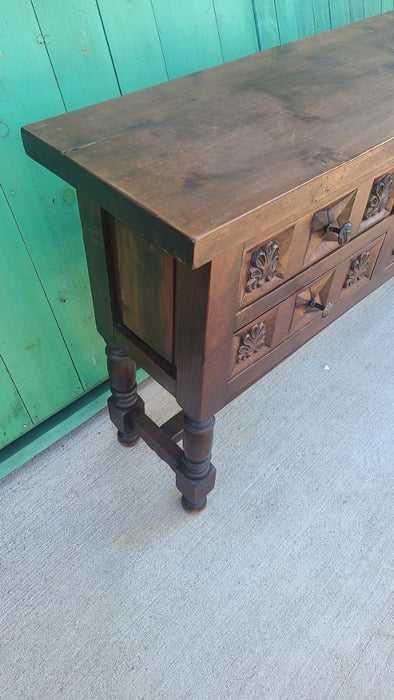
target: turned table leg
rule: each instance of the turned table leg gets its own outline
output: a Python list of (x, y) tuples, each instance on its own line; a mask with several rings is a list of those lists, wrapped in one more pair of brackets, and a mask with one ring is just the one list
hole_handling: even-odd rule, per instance
[(132, 424), (128, 415), (133, 408), (142, 402), (137, 393), (136, 376), (136, 363), (131, 359), (122, 351), (107, 344), (106, 348), (107, 361), (110, 383), (111, 395), (108, 401), (108, 407), (110, 418), (118, 430), (118, 439), (121, 444), (125, 446), (131, 446), (135, 444), (139, 437)]
[(214, 417), (204, 422), (196, 421), (185, 414), (184, 419), (183, 446), (183, 456), (181, 465), (177, 471), (176, 484), (182, 495), (182, 506), (189, 512), (198, 512), (205, 507), (207, 500), (206, 496), (214, 487), (216, 471), (210, 461), (213, 438)]

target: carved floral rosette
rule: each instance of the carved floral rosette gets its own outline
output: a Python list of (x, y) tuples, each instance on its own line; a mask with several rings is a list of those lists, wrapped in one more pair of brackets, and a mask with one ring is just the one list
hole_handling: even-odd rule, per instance
[(380, 180), (374, 182), (368, 201), (366, 209), (362, 218), (365, 220), (381, 212), (386, 206), (390, 196), (392, 188), (392, 179), (389, 174)]
[(352, 261), (350, 269), (347, 277), (345, 281), (343, 287), (348, 288), (357, 282), (361, 280), (361, 278), (367, 275), (370, 254), (369, 251), (364, 251), (359, 257)]
[(241, 336), (240, 343), (237, 354), (236, 362), (239, 363), (243, 362), (249, 358), (263, 347), (265, 343), (265, 336), (266, 330), (263, 322), (260, 322), (252, 326), (246, 333)]
[(248, 270), (248, 278), (246, 284), (246, 292), (250, 293), (261, 287), (267, 282), (271, 281), (275, 274), (278, 265), (279, 255), (279, 245), (277, 241), (272, 240), (261, 247), (252, 254), (251, 263)]

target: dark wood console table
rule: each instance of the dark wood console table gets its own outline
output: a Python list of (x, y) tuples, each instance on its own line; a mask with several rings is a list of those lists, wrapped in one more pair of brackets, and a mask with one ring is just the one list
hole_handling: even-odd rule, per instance
[[(215, 470), (210, 460), (215, 413), (394, 273), (394, 13), (390, 13), (265, 52), (23, 128), (23, 141), (28, 154), (77, 188), (98, 331), (106, 340), (112, 392), (108, 408), (121, 442), (131, 446), (140, 436), (173, 468), (186, 510), (200, 511), (215, 480)], [(135, 384), (135, 361), (175, 396), (183, 411), (159, 428), (146, 414)], [(176, 444), (183, 434), (183, 450)]]

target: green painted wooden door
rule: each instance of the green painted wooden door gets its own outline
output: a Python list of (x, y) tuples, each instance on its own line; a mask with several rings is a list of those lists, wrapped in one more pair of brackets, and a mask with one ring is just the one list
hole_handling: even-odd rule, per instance
[(370, 16), (394, 9), (394, 0), (112, 0), (4, 0), (0, 17), (0, 362), (0, 446), (6, 445), (105, 379), (106, 373), (103, 344), (95, 328), (75, 195), (72, 188), (31, 161), (24, 154), (20, 137), (21, 125), (116, 96), (267, 48)]

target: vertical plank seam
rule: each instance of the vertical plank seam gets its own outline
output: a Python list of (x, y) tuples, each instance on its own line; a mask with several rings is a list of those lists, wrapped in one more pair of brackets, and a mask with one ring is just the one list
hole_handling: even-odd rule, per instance
[(27, 406), (21, 395), (19, 390), (14, 380), (2, 355), (0, 355), (0, 362), (2, 362), (7, 373), (23, 406), (25, 408), (27, 415), (28, 415), (32, 425), (33, 427), (35, 424), (33, 421), (30, 411), (29, 411)]
[(278, 32), (279, 43), (281, 46), (282, 42), (281, 31), (279, 22), (277, 6), (277, 0), (274, 0), (274, 4), (276, 20), (277, 24)]
[(315, 9), (314, 0), (312, 0), (311, 5), (312, 14), (314, 27), (314, 34), (318, 33), (317, 32), (316, 18)]
[(329, 21), (329, 25), (330, 31), (332, 28), (332, 22), (331, 5), (331, 0), (328, 0), (328, 9)]
[(55, 70), (48, 48), (43, 32), (42, 27), (32, 0), (30, 0), (31, 5), (37, 24), (38, 28), (43, 40), (43, 42), (48, 59), (53, 73), (54, 79), (58, 89), (64, 108), (66, 112), (68, 111), (64, 97), (56, 74)]
[(258, 21), (258, 17), (256, 4), (256, 0), (251, 0), (252, 4), (252, 8), (254, 20), (257, 42), (259, 51), (263, 50), (262, 49), (262, 43), (261, 38), (260, 29)]
[(153, 0), (150, 0), (150, 3), (155, 24), (157, 34), (161, 52), (164, 64), (165, 70), (167, 76), (167, 80), (170, 80), (170, 77), (163, 45), (158, 23), (155, 11)]
[(211, 0), (215, 19), (216, 26), (217, 30), (218, 38), (222, 60), (223, 64), (225, 61), (224, 57), (223, 46), (219, 27), (217, 12), (215, 2), (215, 0)]
[(118, 88), (120, 96), (123, 94), (114, 59), (110, 45), (105, 25), (102, 17), (101, 10), (99, 4), (99, 0), (95, 0), (96, 5), (103, 32), (109, 55), (113, 69)]
[(5, 201), (9, 209), (18, 231), (24, 246), (29, 259), (31, 263), (42, 291), (47, 302), (66, 349), (82, 390), (85, 390), (85, 388), (75, 364), (61, 328), (56, 316), (41, 279), (36, 266), (31, 255), (20, 227), (5, 191), (0, 182), (0, 190), (4, 196)]

